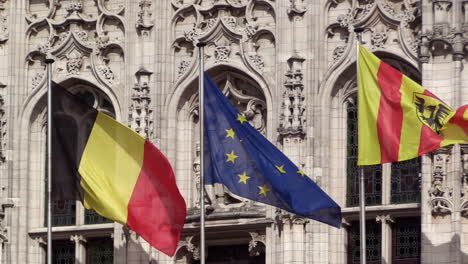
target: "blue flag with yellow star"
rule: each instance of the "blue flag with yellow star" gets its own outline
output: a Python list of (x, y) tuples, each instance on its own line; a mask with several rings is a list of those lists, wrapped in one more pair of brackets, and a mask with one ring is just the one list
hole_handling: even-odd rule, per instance
[(205, 161), (204, 172), (205, 184), (222, 183), (233, 193), (242, 197), (277, 207), (304, 217), (313, 219), (339, 228), (341, 224), (341, 208), (301, 170), (247, 121), (246, 119), (223, 94), (223, 93), (205, 72), (204, 110), (205, 114), (205, 141), (204, 145)]

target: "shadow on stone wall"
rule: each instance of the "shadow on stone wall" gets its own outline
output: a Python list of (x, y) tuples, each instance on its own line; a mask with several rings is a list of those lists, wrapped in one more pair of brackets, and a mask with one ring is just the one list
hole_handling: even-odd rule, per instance
[[(428, 237), (423, 233), (421, 235), (421, 263), (437, 264), (442, 263), (448, 263), (459, 264), (468, 263), (468, 254), (461, 251), (461, 239), (460, 234), (456, 234), (452, 236), (450, 242), (434, 245)], [(407, 262), (401, 262), (404, 264)]]

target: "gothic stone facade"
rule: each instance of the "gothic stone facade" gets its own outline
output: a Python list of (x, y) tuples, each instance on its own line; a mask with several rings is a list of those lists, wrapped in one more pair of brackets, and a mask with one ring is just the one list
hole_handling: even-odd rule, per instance
[[(364, 28), (363, 41), (367, 47), (393, 66), (421, 83), (454, 108), (468, 102), (468, 0), (0, 0), (0, 263), (45, 263), (46, 245), (45, 211), (46, 85), (45, 54), (54, 58), (53, 79), (150, 139), (166, 154), (174, 166), (178, 184), (189, 209), (184, 231), (176, 256), (170, 258), (153, 249), (132, 231), (98, 216), (75, 201), (62, 201), (53, 205), (54, 235), (54, 263), (198, 263), (200, 257), (198, 226), (199, 132), (197, 82), (197, 41), (206, 42), (206, 69), (229, 98), (257, 129), (281, 149), (304, 171), (333, 197), (343, 208), (343, 227), (337, 229), (235, 196), (220, 185), (207, 186), (205, 198), (213, 209), (207, 217), (207, 263), (262, 263), (281, 264), (304, 263), (355, 263), (359, 262), (356, 149), (356, 39), (354, 28)], [(367, 239), (369, 263), (468, 263), (468, 145), (454, 145), (409, 161), (366, 168)]]

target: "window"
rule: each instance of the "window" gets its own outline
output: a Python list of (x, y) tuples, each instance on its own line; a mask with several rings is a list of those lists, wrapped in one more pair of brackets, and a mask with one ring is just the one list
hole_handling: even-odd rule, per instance
[(63, 264), (74, 264), (75, 262), (75, 247), (74, 243), (69, 240), (54, 240), (52, 244), (52, 263)]
[(415, 217), (411, 218), (399, 218), (395, 219), (395, 223), (393, 227), (392, 250), (392, 257), (393, 263), (397, 264), (401, 264), (420, 263), (421, 237), (421, 221), (419, 217)]
[[(420, 175), (420, 158), (416, 158), (411, 160), (380, 165), (364, 166), (365, 188), (365, 200), (366, 206), (392, 204), (415, 203), (420, 201), (420, 183), (419, 179)], [(347, 115), (347, 172), (347, 196), (346, 203), (347, 207), (354, 207), (359, 205), (359, 169), (357, 165), (358, 151), (358, 131), (357, 104), (348, 103), (346, 111)], [(391, 187), (389, 193), (389, 197), (383, 197), (383, 185), (388, 183)], [(390, 165), (391, 169), (386, 170)], [(352, 101), (356, 102), (356, 98)]]
[[(372, 264), (381, 263), (381, 242), (382, 238), (381, 233), (381, 225), (373, 220), (367, 220), (366, 223), (366, 257), (367, 263)], [(348, 235), (348, 263), (352, 264), (355, 263), (360, 263), (360, 225), (359, 221), (352, 221), (351, 224)]]
[(414, 159), (406, 161), (392, 163), (391, 174), (391, 203), (395, 204), (408, 203), (420, 202), (420, 157)]
[[(347, 107), (347, 200), (346, 204), (348, 207), (359, 206), (359, 169), (357, 165), (358, 153), (358, 138), (357, 105), (355, 104), (349, 103)], [(382, 202), (382, 165), (364, 166), (365, 184), (365, 195), (366, 205), (380, 205)]]
[(113, 264), (113, 240), (110, 238), (96, 238), (94, 239), (89, 239), (87, 243), (87, 264)]

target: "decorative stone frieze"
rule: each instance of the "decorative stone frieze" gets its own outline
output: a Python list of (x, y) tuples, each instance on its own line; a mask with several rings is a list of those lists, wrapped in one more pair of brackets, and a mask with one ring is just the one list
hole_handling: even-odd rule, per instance
[(358, 1), (349, 7), (346, 3), (337, 1), (335, 5), (331, 5), (338, 10), (344, 10), (339, 14), (334, 16), (333, 20), (331, 19), (327, 28), (328, 36), (330, 40), (330, 45), (335, 49), (331, 54), (330, 62), (338, 67), (341, 62), (348, 59), (350, 54), (342, 54), (352, 52), (352, 46), (355, 42), (354, 33), (354, 28), (357, 27), (366, 29), (362, 34), (363, 40), (366, 44), (371, 46), (376, 49), (382, 49), (386, 45), (397, 43), (401, 45), (402, 50), (415, 60), (417, 59), (419, 48), (420, 18), (419, 5), (410, 1)]
[(432, 171), (432, 175), (431, 186), (429, 190), (429, 202), (432, 208), (431, 210), (433, 215), (442, 215), (450, 214), (453, 210), (453, 201), (452, 188), (448, 186), (447, 177), (447, 171), (448, 165), (450, 161), (451, 155), (451, 148), (442, 148), (433, 152), (432, 157), (433, 166)]

